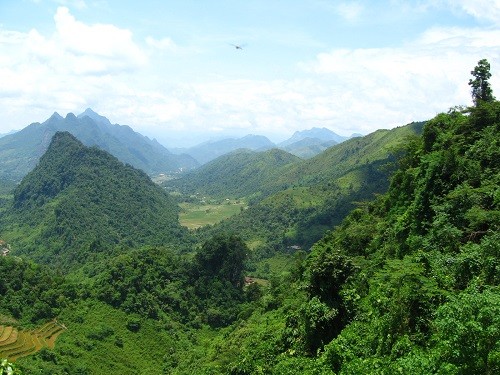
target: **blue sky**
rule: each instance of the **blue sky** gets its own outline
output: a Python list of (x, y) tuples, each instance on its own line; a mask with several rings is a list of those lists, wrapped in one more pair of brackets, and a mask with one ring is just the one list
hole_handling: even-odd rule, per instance
[[(491, 65), (493, 93), (500, 91), (500, 0), (340, 1), (314, 0), (208, 0), (146, 1), (90, 0), (0, 0), (0, 134), (45, 120), (55, 111), (63, 115), (69, 112), (79, 114), (89, 106), (115, 123), (126, 124), (170, 147), (191, 145), (209, 138), (263, 134), (276, 141), (290, 137), (294, 131), (324, 126), (342, 135), (358, 132), (366, 134), (380, 128), (389, 128), (429, 118), (454, 106), (471, 104), (468, 82), (471, 71), (480, 59), (487, 58)], [(232, 44), (244, 46), (237, 50)]]

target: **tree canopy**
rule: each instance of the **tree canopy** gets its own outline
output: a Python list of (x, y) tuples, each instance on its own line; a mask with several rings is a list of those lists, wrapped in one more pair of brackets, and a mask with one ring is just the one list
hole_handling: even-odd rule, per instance
[(469, 84), (471, 87), (471, 91), (473, 100), (476, 105), (481, 101), (489, 102), (494, 100), (493, 92), (490, 84), (488, 80), (491, 78), (490, 67), (490, 63), (485, 59), (481, 59), (478, 64), (471, 73), (474, 78), (469, 80)]

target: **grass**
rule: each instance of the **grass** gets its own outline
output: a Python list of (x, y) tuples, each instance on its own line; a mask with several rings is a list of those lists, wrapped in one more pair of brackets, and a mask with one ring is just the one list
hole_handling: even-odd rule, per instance
[(220, 204), (185, 203), (180, 203), (181, 211), (179, 218), (181, 224), (189, 229), (194, 229), (209, 225), (215, 224), (238, 213), (245, 208), (245, 204), (241, 202), (232, 200), (227, 200)]

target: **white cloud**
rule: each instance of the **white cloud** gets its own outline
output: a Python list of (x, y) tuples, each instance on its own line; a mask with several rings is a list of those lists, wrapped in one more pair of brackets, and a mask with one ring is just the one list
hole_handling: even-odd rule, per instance
[[(307, 71), (317, 74), (331, 89), (332, 100), (330, 110), (338, 114), (330, 114), (332, 119), (336, 118), (344, 123), (350, 123), (361, 129), (368, 130), (368, 126), (373, 126), (373, 120), (378, 121), (381, 126), (395, 125), (404, 118), (408, 121), (425, 119), (452, 106), (470, 103), (468, 80), (472, 69), (480, 58), (487, 58), (492, 64), (492, 68), (500, 69), (500, 30), (442, 28), (429, 30), (414, 42), (398, 48), (354, 49), (336, 50), (318, 55), (315, 61), (302, 65)], [(358, 116), (363, 112), (366, 116)], [(352, 112), (346, 111), (348, 107)], [(317, 103), (321, 103), (318, 97)]]
[(496, 23), (500, 22), (500, 0), (449, 0), (450, 5), (452, 6), (461, 8), (465, 12), (478, 19), (484, 19), (490, 21), (496, 22)]
[(76, 20), (70, 13), (68, 8), (64, 7), (59, 7), (54, 18), (57, 31), (57, 35), (55, 41), (61, 43), (61, 47), (66, 53), (71, 55), (74, 65), (76, 73), (108, 73), (115, 69), (132, 69), (144, 65), (147, 61), (146, 55), (132, 40), (132, 33), (128, 30), (118, 28), (112, 25), (103, 24), (87, 25)]
[(31, 121), (41, 121), (55, 110), (65, 113), (84, 106), (89, 102), (105, 96), (107, 91), (119, 97), (120, 91), (113, 88), (123, 86), (120, 80), (126, 80), (126, 73), (136, 72), (146, 66), (148, 62), (146, 53), (132, 40), (132, 33), (128, 30), (102, 24), (90, 25), (77, 21), (66, 7), (59, 7), (54, 17), (55, 30), (53, 34), (42, 34), (34, 28), (27, 33), (0, 29), (0, 95), (2, 99), (1, 109), (4, 116), (3, 131), (24, 126)]
[[(221, 132), (221, 129), (242, 135), (246, 133), (291, 135), (293, 131), (318, 126), (326, 126), (343, 135), (399, 125), (416, 120), (424, 120), (455, 105), (471, 103), (468, 84), (471, 70), (482, 57), (490, 61), (493, 75), (492, 82), (494, 92), (500, 91), (500, 31), (496, 28), (432, 28), (406, 44), (389, 48), (337, 49), (318, 54), (314, 59), (301, 63), (301, 76), (277, 80), (227, 79), (223, 73), (200, 72), (203, 83), (197, 83), (197, 71), (193, 71), (192, 81), (174, 84), (179, 64), (187, 63), (184, 71), (190, 72), (192, 59), (199, 61), (206, 56), (202, 52), (181, 48), (168, 37), (157, 39), (150, 36), (136, 43), (132, 31), (107, 24), (86, 24), (76, 19), (67, 8), (59, 7), (54, 18), (54, 34), (44, 33), (34, 29), (25, 33), (0, 29), (0, 109), (4, 118), (0, 133), (27, 125), (30, 121), (42, 121), (56, 110), (62, 114), (81, 111), (89, 106), (118, 123), (131, 125), (138, 131), (161, 138), (178, 131), (188, 132), (188, 139), (198, 133)], [(355, 17), (363, 8), (353, 9), (344, 15)], [(217, 61), (207, 61), (206, 66), (218, 68)], [(12, 126), (7, 122), (14, 119), (18, 122)], [(210, 82), (208, 77), (218, 77)]]

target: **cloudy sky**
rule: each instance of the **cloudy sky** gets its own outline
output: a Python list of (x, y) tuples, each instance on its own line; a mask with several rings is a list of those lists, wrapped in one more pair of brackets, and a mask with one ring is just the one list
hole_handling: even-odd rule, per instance
[(294, 131), (325, 126), (343, 136), (357, 132), (366, 134), (380, 128), (389, 128), (429, 118), (454, 106), (471, 104), (469, 81), (471, 69), (484, 57), (491, 63), (493, 93), (500, 97), (500, 0), (335, 1), (331, 0), (114, 0), (0, 0), (0, 133), (22, 128), (33, 122), (43, 122), (55, 111), (64, 116), (69, 112), (78, 114), (90, 107), (114, 123), (126, 124), (145, 135), (156, 138), (168, 147), (190, 145), (209, 138), (262, 134), (277, 142), (290, 137)]

